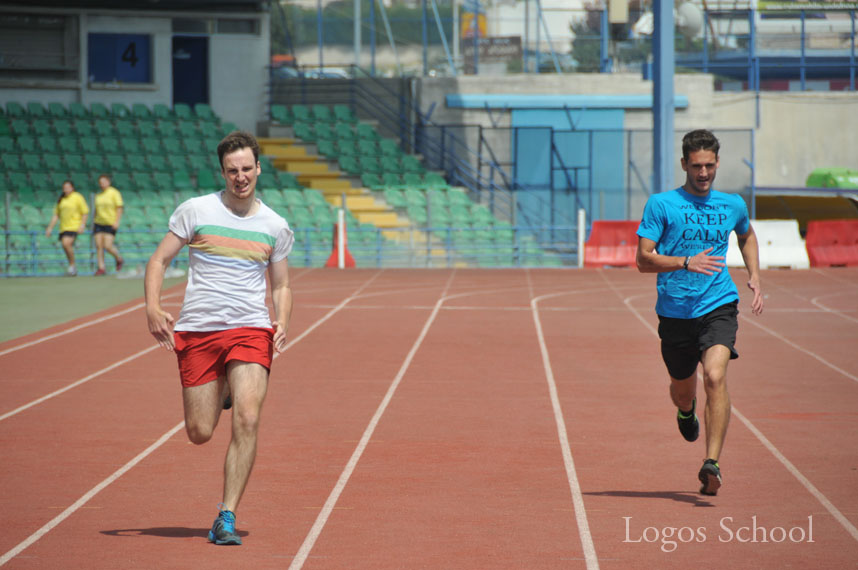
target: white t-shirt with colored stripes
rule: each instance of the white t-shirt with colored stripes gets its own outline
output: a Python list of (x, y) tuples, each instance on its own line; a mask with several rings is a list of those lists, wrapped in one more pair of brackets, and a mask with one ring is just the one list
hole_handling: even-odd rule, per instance
[(223, 204), (222, 191), (186, 200), (177, 207), (169, 220), (169, 230), (189, 243), (189, 275), (183, 305), (174, 330), (200, 332), (232, 329), (242, 327), (272, 327), (266, 302), (266, 273), (269, 263), (280, 261), (289, 256), (294, 240), (293, 233), (284, 218), (260, 201), (259, 208), (255, 214), (245, 217), (236, 216)]

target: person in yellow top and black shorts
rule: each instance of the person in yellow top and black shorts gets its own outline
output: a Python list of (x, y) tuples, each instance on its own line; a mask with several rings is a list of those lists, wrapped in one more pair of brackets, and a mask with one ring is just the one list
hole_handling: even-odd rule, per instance
[(105, 250), (111, 254), (116, 260), (116, 270), (121, 271), (124, 261), (114, 242), (117, 231), (119, 227), (124, 207), (121, 193), (111, 185), (111, 178), (103, 173), (98, 180), (101, 190), (95, 197), (95, 209), (93, 234), (96, 247), (98, 269), (94, 275), (105, 275)]
[(89, 209), (86, 201), (82, 195), (76, 191), (73, 183), (69, 180), (65, 180), (62, 187), (62, 192), (54, 209), (54, 213), (46, 230), (45, 235), (49, 237), (55, 225), (59, 221), (59, 234), (61, 243), (69, 263), (66, 273), (70, 276), (77, 275), (75, 260), (74, 244), (78, 233), (84, 232)]

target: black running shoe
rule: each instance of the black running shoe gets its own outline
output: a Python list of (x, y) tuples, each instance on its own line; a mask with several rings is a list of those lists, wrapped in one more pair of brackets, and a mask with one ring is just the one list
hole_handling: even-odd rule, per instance
[(693, 442), (697, 440), (699, 436), (699, 422), (695, 413), (696, 403), (696, 397), (693, 402), (691, 411), (686, 415), (682, 413), (678, 408), (677, 413), (677, 421), (680, 432), (686, 441)]
[(713, 496), (717, 494), (718, 489), (721, 487), (722, 483), (720, 468), (718, 462), (713, 459), (706, 459), (703, 464), (699, 472), (698, 477), (702, 485), (700, 491), (701, 494)]
[(217, 545), (242, 545), (241, 539), (237, 534), (235, 530), (235, 517), (234, 513), (230, 511), (220, 510), (219, 515), (215, 520), (211, 529), (208, 534), (208, 540)]

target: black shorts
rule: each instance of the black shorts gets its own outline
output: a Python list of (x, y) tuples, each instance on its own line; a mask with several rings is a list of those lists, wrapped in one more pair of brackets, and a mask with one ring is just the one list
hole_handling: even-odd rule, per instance
[(117, 231), (113, 226), (108, 225), (94, 224), (93, 234), (100, 233), (108, 233), (112, 235), (116, 235)]
[(734, 347), (738, 328), (738, 302), (734, 301), (720, 306), (705, 315), (691, 319), (682, 319), (659, 316), (658, 334), (661, 339), (661, 350), (662, 356), (671, 377), (678, 380), (690, 377), (695, 371), (704, 351), (713, 345), (723, 345), (730, 349), (731, 360), (739, 357)]
[(78, 234), (77, 232), (71, 231), (65, 231), (59, 233), (59, 238), (60, 242), (64, 237), (69, 237), (76, 238)]

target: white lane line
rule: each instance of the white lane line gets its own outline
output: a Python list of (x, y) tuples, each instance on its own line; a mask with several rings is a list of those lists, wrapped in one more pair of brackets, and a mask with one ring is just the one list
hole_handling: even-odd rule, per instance
[[(25, 343), (0, 351), (0, 356), (39, 344), (46, 341), (55, 339), (80, 330), (112, 319), (129, 313), (144, 307), (146, 303), (139, 303), (129, 308), (94, 319), (64, 330), (41, 337)], [(162, 296), (163, 299), (179, 296), (181, 294), (177, 292)], [(309, 268), (291, 279), (294, 281), (311, 270)]]
[(175, 426), (142, 452), (86, 493), (70, 506), (26, 539), (0, 557), (0, 566), (4, 565), (17, 555), (56, 527), (83, 506), (100, 492), (123, 475), (156, 450), (167, 441), (176, 433), (184, 427), (184, 421)]
[[(822, 493), (799, 471), (797, 467), (788, 460), (764, 435), (761, 431), (734, 406), (731, 406), (731, 410), (762, 444), (799, 482), (805, 489), (821, 503), (855, 540), (858, 540), (858, 531), (827, 497)], [(797, 349), (808, 354), (857, 381), (857, 379), (821, 358), (786, 339), (770, 329), (743, 316), (744, 320), (762, 329)], [(658, 332), (642, 318), (630, 304), (631, 296), (623, 301), (646, 325), (658, 338)], [(613, 288), (611, 283), (605, 279), (609, 286)]]
[(765, 436), (761, 431), (757, 428), (742, 414), (733, 406), (732, 411), (749, 430), (753, 433), (769, 452), (773, 454), (780, 462), (825, 508), (846, 530), (857, 542), (858, 540), (858, 530), (826, 496), (820, 491), (799, 471), (797, 467), (788, 460)]
[(531, 299), (531, 308), (544, 368), (546, 380), (548, 384), (552, 406), (568, 482), (572, 496), (577, 526), (586, 564), (587, 570), (598, 570), (599, 563), (589, 526), (582, 494), (572, 454), (567, 430), (559, 398), (556, 384), (539, 314), (539, 301), (558, 294), (536, 297)]
[(85, 383), (101, 375), (127, 363), (160, 347), (156, 344), (149, 347), (114, 363), (104, 368), (50, 393), (10, 411), (0, 415), (0, 421), (5, 420), (23, 411), (61, 394)]
[[(83, 506), (96, 495), (156, 450), (184, 427), (186, 422), (182, 421), (162, 436), (155, 442), (110, 476), (94, 487), (61, 513), (23, 541), (0, 557), (0, 567), (6, 563), (46, 534)], [(357, 295), (373, 281), (383, 270), (376, 273), (349, 297), (351, 298)], [(337, 308), (327, 314), (307, 330), (313, 330), (323, 322), (327, 320), (336, 312), (341, 309)], [(288, 344), (284, 351), (292, 346), (310, 333), (306, 332)], [(159, 347), (155, 345), (146, 351)]]
[(858, 376), (852, 374), (842, 369), (810, 350), (806, 349), (783, 336), (771, 329), (740, 314), (740, 318), (745, 322), (757, 327), (792, 347), (793, 348), (810, 356), (830, 368), (852, 380), (858, 383)]
[(455, 269), (451, 272), (440, 298), (436, 303), (432, 312), (426, 321), (420, 333), (416, 339), (373, 416), (329, 496), (289, 567), (290, 570), (298, 570), (302, 567), (320, 534), (353, 472), (388, 405), (392, 398), (439, 312), (441, 306), (447, 298), (446, 294), (456, 273)]
[[(157, 344), (127, 357), (55, 391), (45, 395), (6, 413), (0, 415), (0, 422), (30, 408), (87, 382), (99, 376), (146, 354), (158, 348)], [(352, 298), (357, 295), (381, 273), (377, 272), (369, 280), (346, 300), (335, 307), (303, 333), (286, 345), (284, 351), (307, 335), (341, 309)], [(109, 319), (143, 306), (142, 304), (109, 316)], [(83, 326), (89, 326), (103, 320), (99, 319)], [(49, 336), (37, 341), (49, 340)], [(165, 297), (174, 296), (178, 294), (172, 294)], [(71, 332), (71, 329), (62, 333)], [(275, 358), (279, 355), (275, 354)]]
[(852, 322), (858, 323), (858, 318), (853, 317), (844, 313), (844, 312), (828, 307), (818, 300), (828, 297), (838, 296), (846, 294), (846, 292), (839, 292), (839, 293), (823, 295), (813, 298), (810, 302), (824, 311), (836, 315)]

